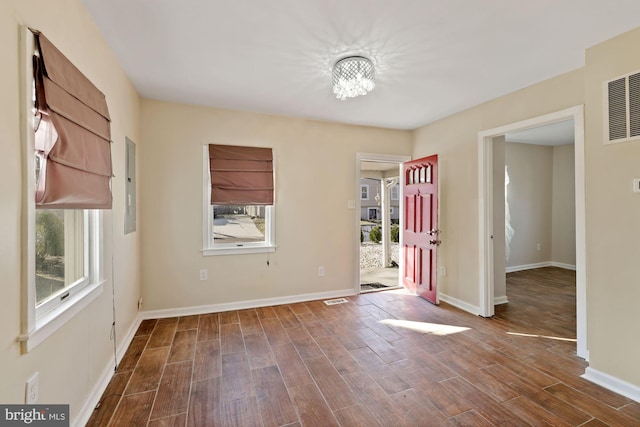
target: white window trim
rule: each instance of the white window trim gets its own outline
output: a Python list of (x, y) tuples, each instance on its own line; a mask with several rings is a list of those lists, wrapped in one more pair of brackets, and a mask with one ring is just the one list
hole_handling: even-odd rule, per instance
[(26, 184), (23, 189), (24, 193), (22, 209), (27, 214), (23, 216), (22, 229), (22, 240), (23, 244), (22, 255), (24, 261), (22, 267), (23, 274), (21, 300), (23, 306), (21, 322), (21, 333), (16, 340), (22, 343), (22, 352), (29, 352), (55, 332), (86, 307), (102, 293), (104, 282), (101, 275), (102, 257), (101, 251), (102, 233), (102, 215), (100, 211), (90, 211), (88, 217), (89, 244), (85, 251), (85, 257), (89, 263), (89, 281), (85, 286), (69, 289), (69, 296), (48, 312), (44, 313), (37, 313), (36, 306), (35, 253), (35, 173), (34, 158), (35, 134), (31, 111), (32, 107), (33, 75), (32, 58), (34, 51), (34, 36), (27, 27), (21, 27), (20, 49), (21, 59), (20, 79), (22, 96), (20, 96), (21, 126), (23, 131), (21, 136), (25, 163), (23, 180)]
[[(360, 200), (369, 200), (369, 185), (367, 184), (361, 184), (360, 187)], [(363, 198), (362, 195), (362, 190), (363, 188), (366, 189), (366, 197)]]
[[(203, 229), (202, 256), (230, 255), (262, 253), (274, 253), (277, 247), (275, 243), (275, 202), (273, 206), (266, 206), (265, 223), (265, 241), (257, 243), (255, 242), (248, 242), (240, 244), (221, 244), (214, 246), (211, 245), (210, 237), (213, 231), (213, 207), (210, 202), (211, 198), (211, 186), (209, 156), (209, 144), (203, 146), (203, 209), (202, 213), (203, 217)], [(274, 176), (275, 178), (276, 163), (274, 155), (273, 164)]]

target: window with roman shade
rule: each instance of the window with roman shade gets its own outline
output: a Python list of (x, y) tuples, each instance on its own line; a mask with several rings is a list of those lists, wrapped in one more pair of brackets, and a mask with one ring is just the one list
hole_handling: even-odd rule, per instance
[(272, 150), (268, 148), (249, 147), (209, 144), (209, 152), (211, 187), (211, 197), (210, 204), (215, 205), (273, 205), (274, 198), (273, 161)]
[(205, 187), (203, 213), (204, 222), (203, 247), (203, 255), (222, 255), (271, 252), (275, 251), (274, 157), (272, 148), (266, 148), (212, 144), (203, 146)]
[(36, 118), (35, 146), (37, 163), (36, 208), (63, 209), (109, 209), (113, 206), (110, 182), (112, 175), (110, 137), (110, 118), (104, 94), (67, 59), (42, 33), (34, 31), (35, 53), (33, 58)]

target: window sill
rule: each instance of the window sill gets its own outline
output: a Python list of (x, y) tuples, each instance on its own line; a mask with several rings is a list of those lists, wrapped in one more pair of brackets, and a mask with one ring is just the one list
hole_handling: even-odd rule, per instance
[(202, 250), (202, 255), (205, 256), (230, 255), (248, 254), (263, 253), (273, 253), (276, 249), (276, 245), (267, 245), (263, 246), (242, 246), (232, 247), (210, 248), (206, 248)]
[(36, 319), (34, 331), (19, 336), (18, 341), (22, 342), (23, 352), (28, 352), (32, 350), (54, 333), (85, 308), (102, 293), (104, 281), (99, 283), (88, 285), (74, 296), (70, 297), (68, 302), (47, 313), (40, 318)]

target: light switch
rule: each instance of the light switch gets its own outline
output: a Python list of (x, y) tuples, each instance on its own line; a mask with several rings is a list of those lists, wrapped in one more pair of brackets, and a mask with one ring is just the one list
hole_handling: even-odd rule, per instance
[(633, 181), (633, 192), (636, 193), (640, 193), (640, 178), (634, 178)]
[(348, 209), (355, 209), (355, 200), (348, 200)]

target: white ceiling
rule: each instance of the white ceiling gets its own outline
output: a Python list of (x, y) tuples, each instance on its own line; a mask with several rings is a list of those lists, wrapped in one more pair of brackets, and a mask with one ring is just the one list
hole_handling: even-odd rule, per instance
[(554, 146), (574, 144), (574, 120), (567, 120), (560, 122), (541, 126), (518, 132), (508, 133), (505, 136), (505, 140), (509, 142), (524, 143), (540, 145)]
[[(503, 0), (258, 0), (83, 0), (98, 26), (141, 95), (148, 98), (231, 109), (391, 128), (411, 129), (548, 78), (584, 66), (584, 49), (640, 25), (640, 0), (545, 0), (525, 1)], [(360, 53), (372, 58), (376, 67), (377, 87), (367, 96), (341, 101), (332, 94), (330, 73), (334, 62), (349, 53)]]

